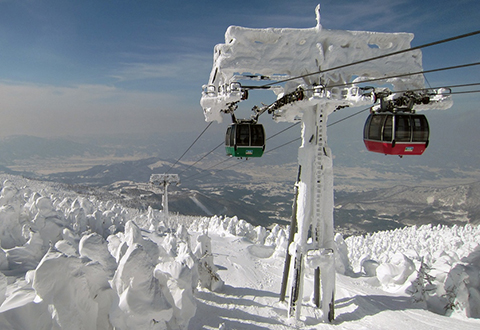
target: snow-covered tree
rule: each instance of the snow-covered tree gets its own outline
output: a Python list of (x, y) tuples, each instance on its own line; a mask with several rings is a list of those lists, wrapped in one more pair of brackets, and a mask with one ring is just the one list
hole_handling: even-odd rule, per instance
[(436, 288), (434, 283), (435, 277), (429, 274), (431, 267), (424, 262), (424, 258), (422, 256), (420, 266), (417, 277), (412, 283), (411, 287), (408, 288), (407, 291), (412, 297), (415, 303), (419, 303), (425, 305), (430, 295), (434, 293)]

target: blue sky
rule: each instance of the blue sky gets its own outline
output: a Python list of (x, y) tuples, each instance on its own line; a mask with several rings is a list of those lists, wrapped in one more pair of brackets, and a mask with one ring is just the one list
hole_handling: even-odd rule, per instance
[[(346, 1), (340, 0), (318, 1), (250, 0), (244, 1), (123, 1), (85, 0), (79, 1), (57, 0), (0, 0), (0, 130), (0, 136), (23, 134), (49, 136), (107, 134), (119, 132), (136, 133), (183, 131), (199, 132), (206, 126), (200, 105), (201, 86), (207, 82), (212, 63), (213, 45), (224, 42), (224, 34), (229, 24), (255, 28), (274, 27), (308, 28), (316, 25), (314, 9), (317, 3), (321, 3), (321, 25), (327, 29), (365, 30), (384, 32), (410, 32), (415, 33), (414, 46), (480, 29), (480, 4), (479, 0), (435, 1), (401, 0)], [(430, 69), (480, 61), (480, 35), (463, 40), (423, 50), (424, 69)], [(480, 70), (476, 67), (450, 72), (428, 75), (427, 79), (432, 86), (479, 82)], [(479, 94), (455, 97), (456, 105), (463, 110), (478, 108)]]

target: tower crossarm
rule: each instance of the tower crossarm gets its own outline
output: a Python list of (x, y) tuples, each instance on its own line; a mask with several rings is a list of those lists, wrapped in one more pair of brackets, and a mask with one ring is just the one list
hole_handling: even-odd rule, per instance
[(168, 184), (179, 184), (180, 180), (178, 174), (152, 174), (150, 178), (150, 182), (153, 184), (161, 184), (159, 185)]
[[(226, 109), (228, 104), (245, 99), (246, 91), (239, 83), (242, 77), (252, 77), (262, 82), (273, 81), (277, 88), (268, 88), (280, 98), (294, 91), (302, 84), (309, 86), (336, 86), (374, 78), (381, 78), (376, 83), (383, 85), (387, 83), (393, 85), (395, 90), (415, 89), (424, 88), (424, 79), (422, 75), (405, 75), (409, 73), (422, 71), (422, 55), (419, 49), (370, 61), (368, 59), (386, 55), (410, 48), (410, 44), (414, 34), (406, 33), (385, 33), (362, 31), (325, 30), (321, 25), (319, 7), (317, 7), (317, 23), (315, 27), (302, 29), (288, 28), (277, 28), (257, 29), (234, 26), (230, 26), (225, 33), (225, 43), (216, 45), (214, 51), (214, 60), (208, 83), (204, 87), (200, 102), (207, 121), (222, 121), (222, 110)], [(398, 78), (381, 80), (382, 77), (397, 76), (404, 75)], [(339, 88), (331, 93), (341, 92), (344, 88)]]

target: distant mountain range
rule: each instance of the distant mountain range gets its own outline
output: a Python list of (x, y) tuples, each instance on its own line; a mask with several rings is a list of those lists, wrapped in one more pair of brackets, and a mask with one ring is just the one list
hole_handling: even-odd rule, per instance
[[(403, 186), (360, 192), (337, 192), (335, 202), (335, 221), (337, 230), (347, 235), (399, 228), (408, 225), (439, 224), (446, 225), (470, 223), (475, 224), (480, 223), (480, 181), (474, 183), (441, 187), (415, 187)], [(214, 175), (208, 175), (195, 183), (188, 181), (179, 187), (170, 186), (169, 211), (187, 215), (214, 215), (237, 216), (246, 220), (253, 224), (267, 226), (277, 223), (289, 224), (293, 197), (292, 183), (288, 181), (272, 182), (268, 180), (262, 181), (233, 170), (226, 170)], [(77, 186), (89, 186), (107, 191), (133, 207), (145, 207), (150, 206), (160, 209), (162, 196), (160, 188), (147, 184), (152, 173), (166, 173), (173, 164), (155, 157), (141, 160), (94, 167), (86, 171), (49, 174), (45, 179)], [(202, 170), (194, 168), (189, 170), (190, 175), (201, 173), (206, 174)]]
[[(172, 186), (169, 206), (170, 212), (191, 215), (214, 215), (237, 216), (257, 225), (269, 226), (275, 223), (289, 224), (293, 194), (294, 172), (282, 173), (278, 170), (293, 165), (284, 163), (285, 159), (296, 158), (296, 147), (292, 147), (288, 155), (277, 156), (274, 152), (260, 160), (249, 160), (243, 168), (234, 166), (218, 166), (208, 169), (212, 163), (222, 163), (226, 159), (222, 152), (210, 155), (204, 162), (184, 161), (177, 164), (175, 160), (157, 156), (179, 154), (178, 146), (174, 152), (163, 152), (159, 138), (133, 140), (126, 137), (111, 140), (105, 139), (98, 143), (18, 136), (0, 140), (0, 172), (25, 176), (67, 184), (80, 191), (116, 200), (132, 207), (144, 208), (148, 206), (161, 208), (161, 190), (148, 183), (152, 173), (181, 173), (182, 186)], [(368, 189), (362, 192), (337, 189), (336, 196), (335, 222), (338, 230), (347, 235), (397, 228), (407, 225), (433, 224), (480, 223), (480, 184), (476, 182), (465, 184), (454, 184), (444, 185), (440, 188), (407, 186), (398, 181), (385, 189)], [(457, 172), (441, 163), (435, 169), (415, 164), (416, 160), (409, 160), (376, 155), (376, 160), (362, 165), (370, 171), (371, 178), (367, 178), (361, 170), (356, 174), (345, 169), (335, 180), (339, 187), (355, 182), (358, 186), (365, 182), (383, 181), (393, 172), (410, 176), (410, 183), (423, 177), (432, 181), (448, 177), (453, 178), (463, 175), (461, 171)], [(14, 171), (9, 168), (10, 164), (17, 164), (23, 161), (40, 162), (53, 158), (66, 160), (77, 157), (103, 157), (107, 155), (119, 156), (136, 155), (139, 159), (94, 166), (82, 171), (53, 173), (46, 175)], [(208, 149), (196, 149), (188, 159), (197, 159)], [(341, 154), (335, 158), (335, 166), (339, 165)], [(141, 157), (149, 154), (156, 154), (156, 157)], [(240, 165), (241, 161), (234, 160), (233, 165)], [(165, 150), (176, 147), (168, 144)]]
[(336, 198), (336, 225), (342, 227), (349, 233), (361, 233), (402, 227), (406, 225), (422, 225), (426, 224), (439, 225), (466, 224), (464, 223), (480, 224), (480, 181), (475, 183), (440, 187), (417, 187), (397, 186), (387, 189), (378, 189), (366, 192), (346, 193), (337, 193)]
[[(429, 146), (423, 156), (402, 158), (367, 152), (363, 143), (362, 132), (366, 115), (355, 116), (347, 120), (338, 122), (354, 111), (348, 108), (330, 115), (327, 141), (333, 152), (335, 166), (349, 167), (361, 166), (379, 171), (393, 171), (411, 173), (411, 167), (427, 169), (421, 174), (428, 176), (428, 168), (435, 168), (446, 172), (456, 169), (469, 171), (477, 169), (480, 162), (480, 152), (478, 152), (478, 144), (480, 133), (477, 126), (480, 121), (480, 111), (427, 111), (431, 130)], [(112, 156), (117, 157), (133, 156), (138, 159), (142, 158), (157, 157), (174, 160), (198, 137), (198, 132), (181, 132), (165, 134), (160, 132), (156, 134), (134, 135), (123, 134), (103, 136), (70, 137), (58, 138), (43, 138), (28, 136), (13, 136), (0, 139), (0, 165), (8, 166), (21, 160), (35, 158), (42, 159), (79, 156), (94, 157)], [(267, 138), (266, 155), (255, 162), (261, 165), (275, 165), (296, 162), (299, 142), (284, 144), (300, 137), (300, 125), (287, 130), (283, 129), (281, 134), (274, 134), (282, 129), (276, 124), (268, 123), (266, 127)], [(188, 153), (185, 160), (196, 160), (223, 141), (224, 133), (221, 125), (215, 124), (195, 145)], [(218, 149), (206, 159), (216, 155), (225, 157), (223, 147)], [(279, 149), (275, 147), (285, 145)]]

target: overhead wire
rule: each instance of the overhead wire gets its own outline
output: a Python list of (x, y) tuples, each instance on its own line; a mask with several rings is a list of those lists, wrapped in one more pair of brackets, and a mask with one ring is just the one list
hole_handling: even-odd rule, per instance
[(480, 62), (473, 62), (475, 63), (471, 63), (440, 68), (435, 69), (425, 70), (409, 73), (395, 75), (369, 79), (356, 82), (352, 82), (334, 85), (330, 85), (326, 87), (341, 87), (355, 84), (360, 83), (365, 83), (377, 81), (403, 77), (407, 76), (437, 72), (456, 69), (463, 68), (480, 65)]
[(214, 122), (210, 122), (206, 127), (197, 137), (193, 142), (187, 149), (176, 161), (169, 169), (166, 173), (167, 175), (173, 168), (185, 155), (193, 146), (205, 132), (212, 124)]
[(224, 144), (224, 142), (221, 142), (221, 143), (207, 153), (198, 160), (179, 173), (179, 175), (188, 170), (202, 160), (207, 156), (213, 152)]
[(432, 89), (431, 85), (426, 75), (425, 74), (424, 72), (423, 75), (423, 76), (426, 82), (429, 87), (429, 89)]
[[(451, 85), (436, 87), (429, 87), (429, 89), (434, 89), (432, 90), (439, 89), (448, 89), (465, 87), (476, 86), (480, 85), (480, 83), (469, 83), (465, 84), (461, 84)], [(395, 93), (401, 93), (410, 92), (423, 91), (426, 89), (424, 88), (420, 88), (416, 89), (404, 90), (399, 91), (395, 91)], [(451, 92), (451, 90), (447, 95), (456, 94), (459, 92)]]
[[(179, 174), (183, 173), (205, 158), (207, 156), (224, 144), (224, 142), (221, 142), (221, 143), (207, 153), (194, 163), (189, 166), (184, 170), (179, 173)], [(278, 135), (283, 133), (288, 130), (299, 124), (301, 122), (298, 122), (291, 125), (271, 136), (266, 139), (266, 141), (267, 141), (273, 138)], [(215, 167), (229, 160), (233, 159), (234, 158), (229, 158), (227, 159), (222, 161), (202, 171), (202, 172), (214, 167)], [(187, 179), (197, 175), (199, 174), (196, 174), (189, 177), (187, 177)]]
[(480, 30), (475, 31), (460, 35), (424, 44), (417, 46), (374, 57), (353, 62), (322, 70), (318, 70), (318, 71), (297, 76), (288, 78), (259, 86), (254, 88), (264, 89), (271, 86), (298, 79), (303, 78), (317, 74), (325, 73), (331, 71), (340, 69), (355, 65), (364, 63), (380, 59), (387, 57), (401, 54), (440, 44), (480, 34)]
[(441, 87), (437, 87), (434, 89), (443, 88), (454, 88), (467, 87), (480, 85), (480, 83), (467, 83), (469, 84), (465, 84), (449, 85)]
[(452, 92), (449, 94), (463, 94), (478, 93), (480, 92), (480, 90), (474, 90), (470, 91), (464, 91)]
[[(364, 112), (370, 110), (370, 107), (366, 107), (368, 108), (363, 109), (327, 125), (327, 127), (330, 127), (351, 118)], [(290, 144), (301, 140), (301, 137), (299, 137), (282, 144), (272, 149), (265, 151), (264, 155), (274, 151), (282, 148)], [(480, 83), (470, 83), (466, 84), (460, 84), (441, 87), (435, 87), (438, 88), (451, 88), (464, 87), (475, 86), (480, 85)], [(225, 167), (215, 171), (215, 173), (221, 172), (221, 171), (232, 168), (239, 165), (243, 164), (249, 160), (244, 160), (242, 161), (230, 166)], [(233, 156), (215, 164), (206, 169), (201, 172), (206, 171), (233, 159)], [(270, 139), (299, 124), (301, 122), (297, 122), (271, 136)], [(459, 94), (476, 93), (480, 93), (480, 90), (473, 90), (469, 91), (450, 92), (449, 94)], [(203, 176), (211, 175), (211, 173), (208, 173)], [(198, 175), (194, 175), (189, 178), (197, 176)]]
[[(325, 88), (342, 87), (357, 84), (361, 84), (378, 81), (404, 77), (420, 74), (425, 75), (426, 73), (430, 73), (451, 70), (470, 67), (480, 65), (480, 62), (474, 62), (472, 63), (463, 64), (452, 66), (439, 68), (408, 73), (405, 73), (388, 76), (381, 77), (363, 80), (361, 81), (352, 82), (330, 85), (323, 87)], [(426, 87), (421, 89), (400, 91), (395, 91), (395, 93), (398, 93), (411, 91), (426, 90)], [(304, 91), (316, 91), (312, 88), (303, 90)], [(265, 111), (261, 112), (262, 115)], [(449, 87), (442, 87), (447, 88)], [(443, 88), (439, 87), (437, 88)]]
[[(334, 125), (344, 121), (358, 115), (371, 109), (371, 107), (368, 107), (338, 120), (327, 125), (327, 127), (330, 127)], [(297, 141), (301, 139), (302, 138), (297, 138), (292, 140), (274, 148), (267, 151), (263, 154), (268, 154), (268, 153), (281, 148), (287, 145)], [(464, 87), (480, 85), (480, 83), (471, 83), (467, 84), (464, 84), (454, 85), (442, 87), (436, 87), (439, 88), (447, 88)], [(471, 91), (467, 91), (451, 92), (448, 94), (458, 94), (475, 93), (479, 93), (480, 91), (480, 90), (473, 90)], [(291, 126), (292, 127), (298, 124), (299, 123), (296, 123)], [(276, 134), (277, 136), (280, 132)]]
[[(372, 61), (424, 48), (445, 43), (480, 34), (480, 30), (475, 31), (452, 37), (443, 39), (413, 47), (382, 55), (334, 67), (281, 80), (259, 86), (249, 86), (249, 89), (263, 89), (286, 82), (314, 75), (340, 69), (347, 67)], [(430, 70), (426, 70), (398, 75), (371, 79), (359, 82), (359, 83), (363, 83), (375, 81), (402, 77), (412, 75), (429, 73), (455, 69), (478, 65), (480, 64), (480, 62), (460, 65), (443, 68), (434, 69)], [(172, 165), (167, 173), (177, 164), (210, 126), (212, 122), (207, 126), (204, 130), (195, 140), (176, 162)], [(180, 173), (182, 173), (189, 169), (221, 146), (221, 143), (197, 161)], [(298, 123), (292, 125), (270, 137), (267, 140), (272, 138), (297, 125)], [(347, 84), (328, 86), (329, 87), (337, 87), (354, 84), (352, 83), (347, 83)], [(358, 114), (356, 113), (343, 119), (342, 121)], [(223, 161), (205, 170), (207, 170), (224, 162)], [(454, 94), (469, 93), (467, 92), (457, 92)], [(470, 91), (471, 94), (477, 91)], [(294, 140), (286, 144), (292, 143)], [(367, 110), (363, 110), (360, 113)]]
[[(185, 179), (188, 179), (194, 177), (198, 175), (203, 172), (222, 164), (230, 160), (235, 159), (232, 157), (225, 159), (203, 170), (199, 173), (190, 176)], [(284, 129), (267, 138), (266, 141), (267, 141), (280, 134), (281, 134), (299, 124), (301, 122), (297, 122), (291, 125), (290, 125)], [(221, 143), (201, 158), (196, 162), (188, 167), (187, 169), (179, 173), (180, 174), (191, 168), (194, 165), (217, 149), (222, 145), (225, 143), (221, 141)]]
[[(338, 120), (334, 122), (327, 125), (327, 127), (330, 127), (351, 118), (371, 109), (368, 107)], [(186, 178), (188, 179), (193, 178), (202, 173), (218, 166), (226, 162), (234, 159), (232, 156), (214, 164), (198, 173)], [(447, 89), (465, 87), (476, 86), (480, 85), (480, 83), (466, 83), (468, 84), (462, 84), (450, 85), (439, 87), (432, 88), (435, 89), (445, 88)], [(300, 140), (302, 138), (296, 138), (272, 149), (265, 151), (264, 155), (286, 146), (290, 144)], [(269, 140), (300, 124), (300, 122), (296, 122), (266, 139)], [(476, 93), (480, 92), (480, 90), (473, 90), (469, 91), (449, 92), (449, 95), (459, 94)], [(215, 171), (217, 173), (222, 171), (236, 166), (244, 163), (248, 160), (243, 161), (235, 164)], [(222, 142), (198, 161), (190, 166), (189, 168), (203, 159), (221, 146), (224, 143)], [(418, 89), (414, 90), (408, 90), (413, 91), (423, 90), (425, 89)], [(205, 176), (212, 175), (208, 172)]]
[(295, 126), (296, 126), (301, 122), (297, 122), (293, 124), (278, 132), (266, 139), (266, 141), (267, 141), (278, 135), (283, 133), (288, 130), (294, 127)]
[[(221, 161), (205, 169), (200, 171), (201, 172), (192, 175), (186, 178), (186, 179), (190, 179), (195, 177), (203, 173), (204, 172), (209, 170), (215, 167), (233, 159), (234, 159), (233, 157), (229, 157), (229, 158), (224, 159)], [(211, 173), (207, 173), (207, 175), (211, 175)], [(204, 176), (206, 176), (205, 174)]]
[[(368, 107), (348, 116), (347, 116), (332, 123), (327, 125), (327, 127), (330, 127), (341, 122), (357, 115), (366, 111), (370, 110), (370, 107)], [(290, 144), (298, 141), (301, 140), (301, 137), (298, 137), (283, 144), (271, 149), (264, 152), (264, 155), (286, 146)], [(215, 171), (215, 173), (217, 173), (237, 166), (243, 164), (248, 161), (247, 159), (233, 165), (222, 168)], [(230, 157), (204, 170), (205, 171), (217, 166), (230, 160), (234, 158)], [(280, 134), (282, 132), (286, 131), (286, 130), (295, 126), (301, 122), (298, 122), (292, 125), (291, 125), (282, 131), (277, 133), (276, 135)], [(208, 173), (201, 177), (207, 176), (212, 174)], [(189, 178), (196, 176), (197, 175), (194, 175)]]
[[(207, 153), (198, 160), (179, 173), (179, 175), (183, 173), (188, 170), (202, 160), (207, 156), (213, 152), (224, 144), (223, 140), (221, 143)], [(273, 138), (278, 135), (283, 133), (288, 130), (299, 124), (301, 122), (297, 122), (293, 124), (280, 131), (269, 137), (265, 140), (267, 141)], [(225, 162), (223, 161), (218, 164)], [(211, 166), (214, 167), (216, 166)]]

